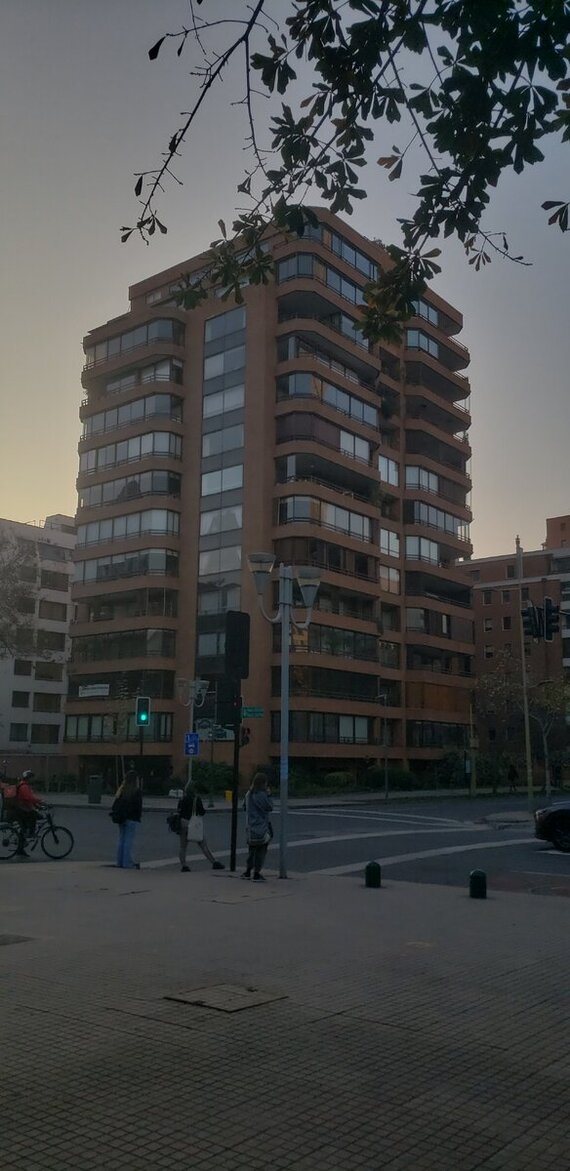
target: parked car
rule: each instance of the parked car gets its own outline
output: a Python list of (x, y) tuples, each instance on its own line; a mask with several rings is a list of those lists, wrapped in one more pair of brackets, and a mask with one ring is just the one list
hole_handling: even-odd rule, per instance
[(536, 811), (534, 815), (535, 825), (535, 836), (540, 839), (551, 842), (561, 851), (570, 852), (570, 800), (560, 800), (543, 809)]

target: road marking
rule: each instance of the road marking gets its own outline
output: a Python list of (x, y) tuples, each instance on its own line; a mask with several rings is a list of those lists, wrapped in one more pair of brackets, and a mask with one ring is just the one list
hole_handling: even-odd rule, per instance
[[(422, 851), (376, 859), (383, 868), (406, 862), (420, 860), (432, 857), (444, 856), (477, 850), (501, 848), (516, 845), (534, 843), (534, 838), (518, 839), (473, 843), (431, 850)], [(347, 874), (359, 869), (363, 863), (356, 863), (317, 870), (310, 872), (317, 875), (331, 876)]]
[[(313, 813), (306, 811), (290, 810), (288, 816), (322, 818), (340, 818), (362, 820), (384, 821), (388, 823), (397, 822), (411, 822), (412, 824), (425, 822), (445, 825), (462, 826), (466, 823), (460, 819), (428, 817), (420, 814), (414, 815), (407, 814), (401, 815), (379, 811), (367, 810), (360, 814), (343, 810), (334, 813), (328, 812)], [(468, 824), (476, 824), (472, 822)]]
[(518, 873), (530, 875), (538, 875), (556, 879), (569, 880), (570, 876), (564, 875), (560, 875), (553, 871), (518, 870), (514, 873)]
[[(396, 831), (392, 830), (346, 834), (315, 838), (305, 838), (288, 842), (288, 848), (312, 847), (340, 842), (349, 842), (364, 839), (418, 835), (416, 834), (433, 835), (445, 833), (456, 833), (481, 831), (481, 826), (461, 826), (457, 827), (425, 828), (417, 827)], [(142, 869), (157, 869), (180, 863), (177, 856), (152, 860), (141, 863)], [(205, 856), (201, 853), (189, 856), (188, 862), (203, 861)], [(217, 851), (217, 858), (227, 858), (230, 854), (229, 850)], [(278, 841), (274, 840), (269, 848), (272, 852), (278, 849)], [(247, 853), (247, 847), (242, 847), (237, 849), (237, 854), (243, 855)]]

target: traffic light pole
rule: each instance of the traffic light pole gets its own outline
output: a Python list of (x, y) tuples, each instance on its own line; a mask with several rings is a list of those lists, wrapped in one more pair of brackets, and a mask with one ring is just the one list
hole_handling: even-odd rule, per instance
[(524, 729), (525, 745), (527, 788), (529, 811), (533, 813), (534, 793), (529, 711), (528, 704), (528, 687), (526, 663), (522, 606), (523, 553), (518, 535), (516, 541), (516, 558), (519, 596), (519, 624), (521, 663)]
[(235, 873), (236, 865), (238, 808), (240, 747), (241, 735), (241, 681), (237, 680), (233, 683), (235, 688), (233, 697), (234, 717), (233, 721), (234, 733), (233, 764), (232, 789), (231, 816), (230, 863), (230, 871)]

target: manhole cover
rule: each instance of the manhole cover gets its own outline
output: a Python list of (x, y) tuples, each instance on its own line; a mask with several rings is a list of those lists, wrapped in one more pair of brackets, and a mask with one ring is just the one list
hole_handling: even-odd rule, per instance
[(2, 934), (0, 937), (0, 946), (8, 946), (10, 945), (28, 941), (31, 941), (32, 937), (28, 937), (16, 935)]
[(188, 1004), (196, 1005), (228, 1013), (236, 1012), (286, 998), (284, 995), (272, 992), (267, 992), (251, 986), (216, 985), (173, 994), (165, 997), (165, 999)]

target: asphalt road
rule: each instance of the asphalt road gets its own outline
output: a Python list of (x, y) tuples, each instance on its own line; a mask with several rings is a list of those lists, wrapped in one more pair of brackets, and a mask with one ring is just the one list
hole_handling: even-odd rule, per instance
[[(506, 812), (525, 811), (525, 800), (513, 797), (475, 801), (446, 799), (387, 804), (372, 801), (364, 807), (348, 804), (344, 807), (291, 809), (289, 813), (289, 842), (288, 863), (290, 873), (308, 871), (341, 876), (357, 876), (369, 860), (379, 860), (383, 869), (383, 884), (393, 880), (466, 886), (470, 870), (478, 867), (486, 871), (490, 888), (570, 895), (570, 854), (562, 854), (534, 839), (530, 821), (510, 823)], [(69, 826), (75, 837), (74, 860), (113, 863), (117, 831), (104, 808), (63, 808), (55, 810), (57, 822)], [(146, 811), (134, 851), (144, 867), (176, 866), (177, 839), (167, 830), (165, 812)], [(230, 824), (229, 812), (213, 812), (206, 816), (206, 836), (215, 855), (228, 864)], [(278, 868), (279, 812), (273, 818), (275, 838), (267, 859), (268, 876)], [(188, 851), (191, 868), (204, 868), (209, 866), (194, 845)], [(238, 869), (245, 855), (243, 817), (241, 813), (238, 831)], [(37, 849), (32, 855), (32, 861), (46, 861)]]

